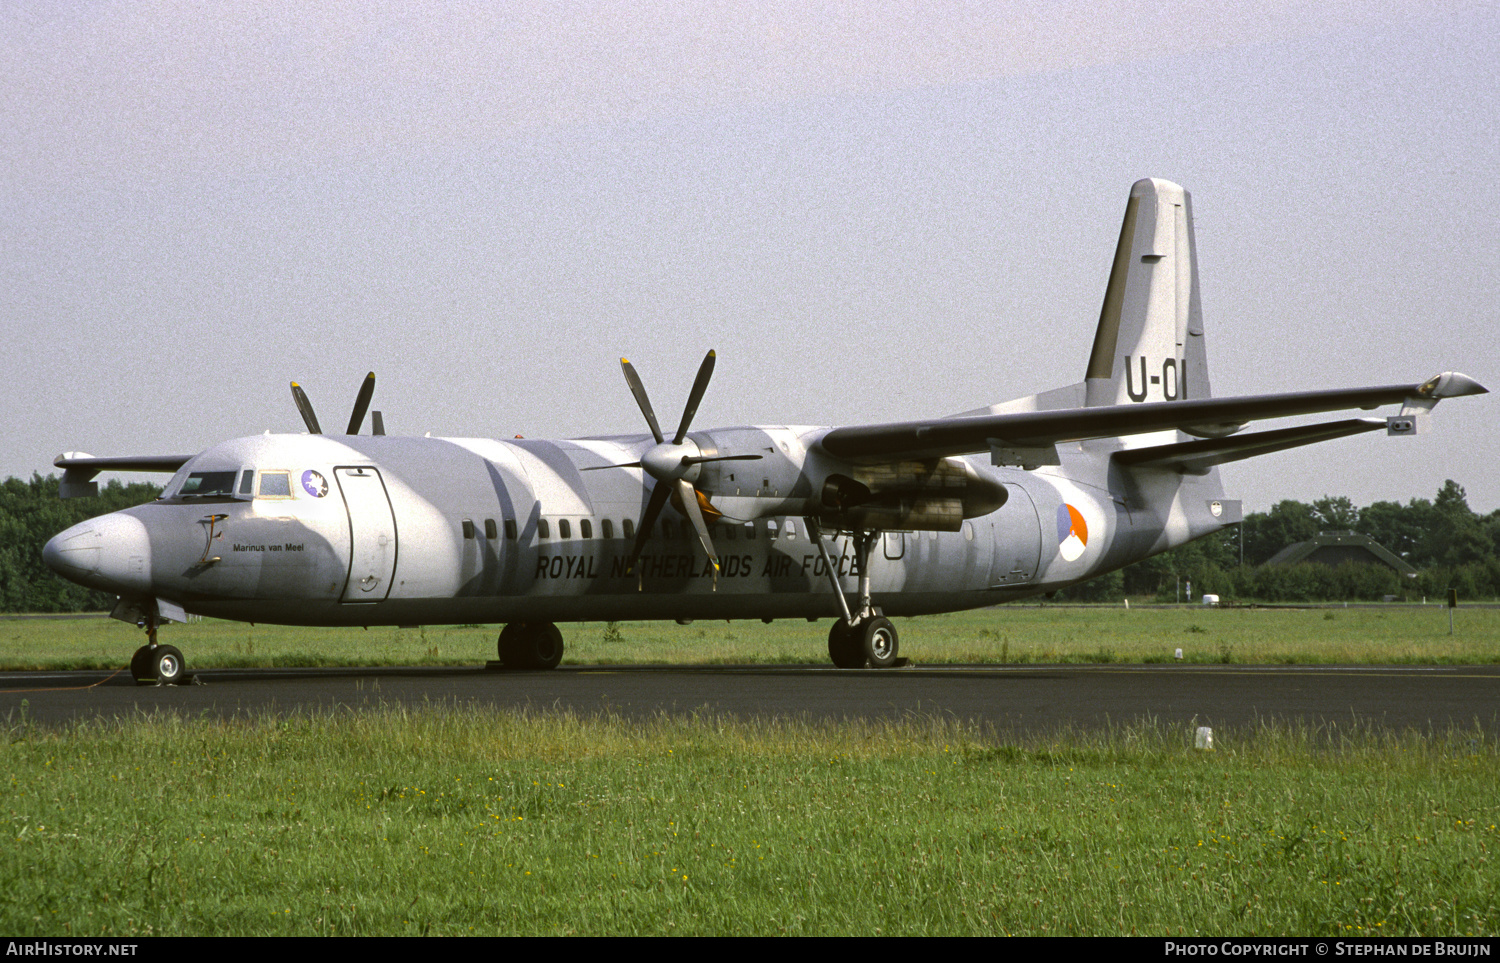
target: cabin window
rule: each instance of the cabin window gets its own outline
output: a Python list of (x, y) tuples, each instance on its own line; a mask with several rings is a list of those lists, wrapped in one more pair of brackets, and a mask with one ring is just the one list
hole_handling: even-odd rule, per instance
[(603, 539), (614, 539), (613, 525), (611, 520), (606, 518), (602, 520), (601, 525), (602, 526), (601, 535)]
[(282, 471), (261, 471), (259, 481), (259, 496), (287, 498), (291, 497), (290, 477), (288, 472)]
[(571, 528), (569, 520), (562, 518), (559, 522), (559, 538), (563, 539), (567, 539), (571, 538)]
[(592, 538), (592, 529), (591, 520), (585, 519), (580, 521), (580, 537), (584, 539), (588, 539)]
[(249, 496), (253, 494), (253, 481), (254, 473), (253, 469), (245, 469), (241, 476), (238, 493), (243, 496)]
[(768, 520), (766, 526), (767, 534), (767, 538), (773, 540), (777, 538), (778, 534), (778, 527), (776, 521), (772, 520)]
[(465, 518), (462, 522), (463, 537), (468, 540), (475, 539), (475, 527), (473, 521)]
[(538, 519), (537, 526), (537, 534), (539, 539), (545, 539), (549, 537), (549, 527), (546, 518)]
[(747, 522), (744, 524), (745, 536), (747, 540), (754, 540), (756, 530), (754, 522)]
[(203, 472), (191, 472), (177, 494), (184, 497), (225, 497), (233, 495), (237, 471)]
[(622, 523), (623, 536), (627, 539), (633, 539), (635, 536), (635, 527), (632, 519), (626, 518)]
[(966, 541), (973, 541), (974, 537), (973, 529), (969, 522), (965, 521), (962, 526), (963, 535)]
[(795, 539), (796, 535), (795, 523), (789, 519), (784, 523), (783, 530), (784, 536), (789, 539)]
[(508, 518), (504, 520), (505, 535), (507, 540), (514, 541), (517, 539), (517, 526), (514, 519)]
[(486, 538), (493, 540), (498, 538), (498, 531), (496, 521), (491, 518), (485, 520), (485, 530)]
[(734, 540), (736, 528), (733, 524), (723, 526), (722, 533), (725, 540)]

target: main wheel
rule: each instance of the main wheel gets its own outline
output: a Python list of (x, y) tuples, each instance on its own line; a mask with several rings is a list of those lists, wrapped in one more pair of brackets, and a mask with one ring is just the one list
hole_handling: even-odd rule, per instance
[(858, 634), (858, 626), (852, 627), (842, 619), (837, 619), (831, 627), (828, 638), (828, 649), (831, 660), (837, 668), (863, 668), (866, 663), (865, 657), (861, 654)]
[(501, 631), (497, 644), (500, 661), (509, 669), (554, 669), (561, 661), (564, 645), (560, 630), (552, 623), (510, 623)]
[(149, 657), (148, 663), (150, 674), (162, 684), (179, 684), (185, 676), (185, 663), (181, 652), (172, 645), (159, 645), (152, 649), (148, 649)]
[(885, 617), (876, 617), (862, 621), (856, 629), (860, 657), (867, 661), (871, 668), (887, 668), (896, 664), (898, 653), (898, 636), (894, 625)]

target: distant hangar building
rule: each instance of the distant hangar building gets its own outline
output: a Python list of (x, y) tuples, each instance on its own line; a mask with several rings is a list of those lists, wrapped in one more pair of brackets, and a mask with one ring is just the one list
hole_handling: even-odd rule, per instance
[(1350, 532), (1324, 532), (1311, 539), (1293, 544), (1283, 549), (1267, 561), (1267, 565), (1289, 565), (1305, 562), (1328, 565), (1332, 567), (1351, 562), (1359, 564), (1382, 564), (1407, 577), (1416, 577), (1417, 569), (1367, 536)]

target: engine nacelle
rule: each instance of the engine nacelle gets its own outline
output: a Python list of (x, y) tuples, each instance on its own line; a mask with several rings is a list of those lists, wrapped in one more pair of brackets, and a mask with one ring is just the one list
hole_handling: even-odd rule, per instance
[(1003, 505), (1008, 495), (1005, 486), (979, 475), (969, 464), (956, 458), (927, 461), (912, 461), (866, 466), (853, 466), (849, 474), (835, 473), (826, 477), (821, 487), (818, 505), (819, 521), (829, 526), (849, 530), (959, 531), (963, 520), (989, 514)]

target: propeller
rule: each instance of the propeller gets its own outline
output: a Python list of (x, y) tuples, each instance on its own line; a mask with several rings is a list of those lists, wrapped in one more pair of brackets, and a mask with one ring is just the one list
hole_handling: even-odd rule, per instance
[[(353, 435), (358, 434), (368, 410), (375, 386), (375, 373), (369, 372), (364, 380), (358, 392), (348, 426), (344, 434)], [(297, 382), (293, 381), (290, 386), (294, 401), (303, 420), (311, 434), (323, 434), (321, 428), (311, 403), (303, 389)], [(380, 411), (372, 413), (373, 435), (385, 435), (383, 420)]]
[(675, 497), (677, 506), (692, 524), (700, 544), (713, 567), (715, 589), (720, 563), (707, 529), (704, 514), (706, 499), (694, 487), (701, 465), (709, 462), (760, 459), (758, 454), (703, 456), (697, 444), (687, 441), (688, 430), (707, 389), (716, 362), (716, 353), (711, 349), (702, 362), (692, 387), (677, 430), (670, 443), (664, 436), (642, 381), (628, 359), (621, 359), (623, 373), (656, 443), (642, 455), (640, 461), (626, 465), (596, 466), (600, 468), (639, 467), (656, 481), (640, 522), (627, 566), (627, 571), (633, 571), (643, 553), (651, 531), (668, 500)]

